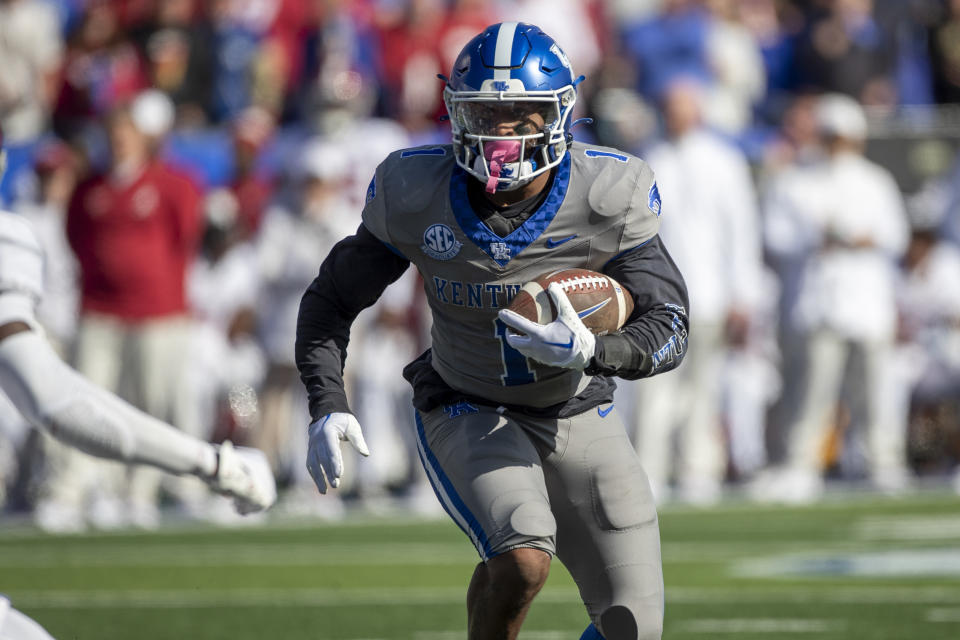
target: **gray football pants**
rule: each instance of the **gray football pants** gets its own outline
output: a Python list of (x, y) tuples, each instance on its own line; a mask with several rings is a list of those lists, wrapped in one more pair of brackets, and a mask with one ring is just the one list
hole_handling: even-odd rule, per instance
[(537, 548), (558, 557), (574, 578), (591, 619), (608, 640), (660, 639), (663, 619), (663, 583), (657, 515), (647, 477), (618, 417), (608, 404), (568, 419), (541, 419), (463, 402), (417, 414), (418, 445), (422, 463), (445, 510), (473, 541), (483, 561), (514, 548)]

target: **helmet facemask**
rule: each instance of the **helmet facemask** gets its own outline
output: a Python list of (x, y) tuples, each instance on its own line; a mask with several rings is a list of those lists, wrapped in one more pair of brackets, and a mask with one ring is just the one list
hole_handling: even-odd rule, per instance
[(488, 193), (516, 190), (560, 163), (566, 150), (568, 141), (569, 118), (576, 100), (576, 90), (570, 85), (557, 90), (538, 91), (453, 91), (448, 85), (443, 94), (450, 117), (455, 158), (460, 167), (484, 183)]

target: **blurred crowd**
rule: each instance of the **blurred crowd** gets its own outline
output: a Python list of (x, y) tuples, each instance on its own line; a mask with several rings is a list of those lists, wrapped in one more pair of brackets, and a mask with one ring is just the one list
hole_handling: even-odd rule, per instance
[[(373, 509), (438, 510), (415, 456), (410, 398), (399, 369), (429, 345), (428, 317), (416, 273), (407, 273), (354, 327), (347, 366), (348, 393), (374, 455), (350, 462), (346, 486), (336, 495), (318, 496), (304, 467), (308, 407), (292, 358), (299, 299), (331, 246), (358, 226), (366, 188), (377, 164), (394, 148), (449, 142), (439, 79), (464, 44), (491, 22), (532, 21), (562, 44), (577, 74), (584, 73), (576, 138), (637, 153), (653, 166), (663, 199), (662, 236), (686, 278), (691, 298), (689, 352), (679, 370), (639, 383), (621, 383), (617, 401), (660, 501), (713, 502), (731, 485), (760, 500), (817, 500), (832, 477), (893, 493), (951, 477), (960, 453), (960, 0), (139, 0), (0, 0), (0, 121), (10, 162), (0, 187), (0, 206), (29, 217), (40, 232), (47, 255), (47, 294), (39, 316), (63, 356), (87, 377), (180, 428), (213, 441), (228, 437), (267, 451), (284, 489), (278, 512), (340, 518), (347, 499)], [(161, 498), (192, 516), (211, 516), (202, 486), (95, 460), (30, 432), (10, 408), (0, 405), (0, 480), (11, 510), (27, 510), (48, 530), (157, 524)]]

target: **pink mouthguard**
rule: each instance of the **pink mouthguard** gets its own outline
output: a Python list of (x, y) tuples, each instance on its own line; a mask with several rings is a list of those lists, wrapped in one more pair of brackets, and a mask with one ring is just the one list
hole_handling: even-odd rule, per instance
[(490, 174), (486, 184), (486, 192), (491, 193), (495, 192), (499, 177), (504, 163), (515, 162), (520, 158), (521, 146), (521, 141), (503, 140), (496, 140), (484, 144), (484, 155), (489, 164)]

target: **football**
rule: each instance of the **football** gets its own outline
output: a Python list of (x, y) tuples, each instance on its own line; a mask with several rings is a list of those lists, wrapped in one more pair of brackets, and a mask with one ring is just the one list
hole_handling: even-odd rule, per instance
[(584, 269), (563, 269), (544, 274), (525, 284), (511, 302), (508, 308), (528, 319), (544, 325), (556, 319), (556, 309), (547, 291), (548, 285), (554, 281), (562, 287), (571, 303), (587, 327), (596, 335), (603, 335), (617, 331), (632, 313), (634, 305), (631, 295), (614, 279), (602, 273)]

